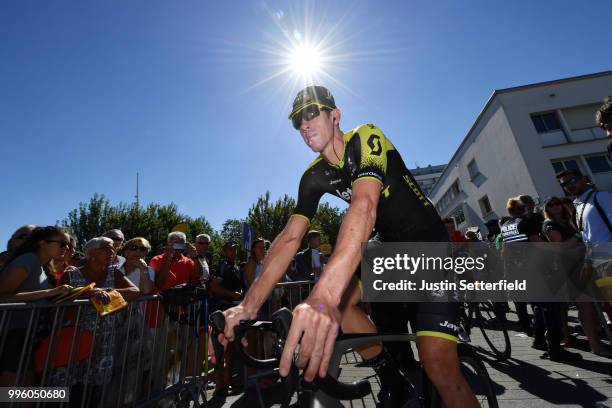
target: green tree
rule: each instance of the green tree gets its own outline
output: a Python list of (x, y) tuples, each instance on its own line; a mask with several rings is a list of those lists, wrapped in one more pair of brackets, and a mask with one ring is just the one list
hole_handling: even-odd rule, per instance
[(334, 246), (335, 246), (339, 231), (343, 218), (346, 213), (346, 209), (341, 211), (338, 207), (331, 206), (329, 203), (324, 203), (319, 205), (317, 213), (312, 221), (311, 228), (320, 231), (322, 235), (322, 242), (326, 242)]
[(216, 235), (211, 225), (203, 216), (195, 219), (179, 213), (176, 204), (163, 205), (152, 203), (145, 207), (134, 204), (119, 203), (113, 206), (104, 195), (95, 194), (88, 203), (80, 203), (77, 208), (69, 212), (68, 217), (57, 223), (68, 229), (81, 245), (91, 238), (99, 236), (109, 229), (118, 228), (122, 230), (127, 239), (139, 236), (145, 237), (151, 244), (154, 253), (159, 253), (166, 241), (167, 235), (177, 224), (186, 223), (188, 227), (187, 237), (191, 242), (199, 233), (209, 233), (212, 237)]
[(270, 199), (270, 193), (268, 190), (264, 195), (259, 197), (256, 202), (249, 210), (247, 217), (247, 221), (254, 229), (257, 236), (272, 240), (279, 234), (286, 224), (294, 210), (296, 205), (295, 201), (292, 197), (285, 195), (272, 203)]

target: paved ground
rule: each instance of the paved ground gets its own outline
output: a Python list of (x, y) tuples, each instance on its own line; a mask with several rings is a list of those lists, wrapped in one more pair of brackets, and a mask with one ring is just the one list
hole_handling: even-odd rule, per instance
[[(477, 348), (487, 368), (494, 385), (500, 407), (586, 407), (612, 407), (612, 360), (596, 356), (588, 352), (588, 345), (585, 338), (580, 334), (575, 311), (570, 311), (570, 323), (574, 332), (574, 341), (570, 350), (582, 354), (583, 360), (572, 365), (557, 363), (541, 358), (542, 352), (531, 348), (532, 339), (512, 329), (510, 333), (512, 349), (511, 359), (505, 362), (500, 362), (487, 352), (488, 347), (478, 329), (473, 330), (471, 344)], [(345, 381), (365, 378), (369, 378), (373, 389), (373, 395), (362, 400), (342, 403), (348, 407), (375, 407), (374, 395), (379, 387), (371, 369), (354, 367), (358, 359), (354, 353), (348, 353), (343, 360), (341, 379)], [(229, 397), (225, 399), (211, 398), (208, 407), (258, 407), (257, 393), (252, 390), (244, 394)], [(274, 406), (279, 393), (268, 390), (262, 393), (267, 406)], [(516, 316), (510, 313), (509, 320), (516, 320)], [(212, 397), (211, 391), (208, 398)]]

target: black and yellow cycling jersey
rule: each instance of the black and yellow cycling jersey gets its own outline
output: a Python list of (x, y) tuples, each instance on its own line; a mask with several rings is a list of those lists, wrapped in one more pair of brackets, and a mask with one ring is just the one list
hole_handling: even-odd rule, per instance
[(433, 205), (424, 194), (404, 163), (399, 153), (379, 128), (371, 124), (365, 124), (358, 127), (344, 134), (344, 151), (342, 159), (337, 165), (330, 164), (321, 156), (312, 162), (302, 176), (299, 187), (298, 200), (294, 215), (305, 217), (310, 221), (316, 213), (319, 201), (323, 194), (330, 193), (350, 203), (352, 192), (352, 184), (359, 179), (367, 178), (375, 180), (381, 184), (381, 194), (377, 210), (375, 229), (382, 241), (410, 241), (433, 242), (448, 240), (446, 229)]

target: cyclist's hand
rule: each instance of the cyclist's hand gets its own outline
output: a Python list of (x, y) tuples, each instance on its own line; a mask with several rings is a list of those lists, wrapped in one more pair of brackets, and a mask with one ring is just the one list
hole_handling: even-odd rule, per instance
[(282, 355), (279, 367), (281, 376), (287, 376), (292, 362), (294, 352), (299, 342), (300, 346), (296, 364), (298, 368), (305, 368), (304, 379), (311, 382), (317, 375), (322, 378), (326, 375), (336, 338), (338, 334), (340, 323), (340, 312), (336, 307), (330, 306), (315, 298), (308, 298), (305, 302), (300, 304), (294, 309), (292, 322)]
[[(234, 332), (233, 328), (240, 323), (241, 320), (248, 320), (256, 318), (257, 314), (249, 311), (241, 305), (237, 305), (237, 306), (230, 308), (223, 312), (225, 319), (225, 327), (224, 332), (218, 334), (218, 340), (224, 348), (224, 351), (227, 348), (228, 342), (234, 341)], [(209, 340), (209, 349), (213, 358), (213, 363), (216, 363), (216, 356), (214, 354), (214, 348), (211, 340)], [(245, 347), (249, 346), (248, 345), (246, 338), (243, 338), (241, 343)]]

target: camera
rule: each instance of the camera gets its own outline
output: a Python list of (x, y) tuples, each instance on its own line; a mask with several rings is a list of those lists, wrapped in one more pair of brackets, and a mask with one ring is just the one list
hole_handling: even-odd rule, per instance
[(182, 251), (186, 249), (187, 248), (187, 244), (185, 243), (173, 243), (172, 247), (176, 250), (180, 250)]

